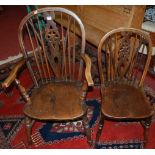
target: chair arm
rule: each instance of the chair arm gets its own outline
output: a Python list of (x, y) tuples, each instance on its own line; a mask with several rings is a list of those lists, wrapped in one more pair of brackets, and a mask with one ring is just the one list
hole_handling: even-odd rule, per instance
[(91, 70), (91, 60), (87, 54), (82, 54), (81, 56), (85, 63), (86, 64), (85, 75), (88, 85), (89, 86), (93, 86), (94, 84), (93, 79), (92, 81)]
[(12, 82), (16, 79), (18, 71), (19, 71), (21, 67), (25, 64), (25, 60), (22, 60), (20, 61), (14, 66), (9, 75), (5, 80), (6, 81), (2, 82), (1, 86), (3, 87), (1, 88), (6, 88), (10, 86)]

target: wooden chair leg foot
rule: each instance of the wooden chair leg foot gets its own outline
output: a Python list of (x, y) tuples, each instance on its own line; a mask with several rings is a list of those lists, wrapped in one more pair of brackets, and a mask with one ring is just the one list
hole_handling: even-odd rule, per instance
[(31, 119), (28, 117), (27, 116), (25, 120), (26, 124), (26, 128), (27, 136), (28, 145), (32, 145), (32, 141), (31, 136), (32, 128), (33, 124)]
[(148, 118), (148, 119), (141, 121), (141, 123), (144, 129), (144, 137), (143, 148), (146, 148), (148, 140), (149, 130), (151, 123), (151, 118)]
[(91, 132), (89, 125), (89, 122), (87, 117), (86, 114), (83, 118), (83, 124), (85, 132), (87, 137), (87, 141), (90, 146), (92, 146)]
[(102, 131), (104, 124), (104, 116), (101, 114), (98, 128), (96, 136), (96, 138), (94, 146), (96, 149), (98, 142), (99, 144), (99, 141)]

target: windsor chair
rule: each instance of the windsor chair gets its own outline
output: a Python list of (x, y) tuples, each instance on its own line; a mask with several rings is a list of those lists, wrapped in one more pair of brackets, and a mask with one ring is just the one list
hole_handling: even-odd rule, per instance
[[(24, 56), (24, 60), (19, 62), (14, 69), (11, 74), (3, 83), (3, 87), (8, 87), (14, 80), (18, 87), (18, 88), (26, 102), (24, 109), (26, 123), (28, 142), (30, 144), (32, 143), (31, 134), (33, 125), (35, 120), (50, 121), (70, 121), (78, 119), (82, 119), (83, 124), (87, 138), (88, 143), (91, 145), (91, 133), (87, 116), (87, 107), (85, 103), (85, 99), (88, 87), (89, 86), (93, 86), (93, 81), (91, 77), (91, 61), (89, 57), (85, 53), (85, 30), (83, 25), (81, 21), (77, 15), (70, 11), (66, 9), (58, 7), (50, 7), (38, 9), (28, 14), (20, 23), (18, 37), (20, 46)], [(31, 96), (29, 96), (24, 87), (20, 83), (20, 81), (16, 78), (18, 71), (25, 62), (30, 73), (35, 87), (34, 88)], [(27, 53), (32, 50), (32, 54), (31, 58)], [(44, 25), (40, 24), (40, 21), (45, 23)], [(86, 63), (84, 67), (83, 61)]]
[[(153, 105), (151, 105), (146, 97), (143, 86), (144, 86), (144, 80), (146, 76), (149, 65), (151, 59), (152, 47), (151, 41), (149, 35), (145, 32), (137, 29), (131, 28), (119, 28), (111, 31), (104, 36), (102, 38), (99, 44), (98, 49), (98, 63), (99, 71), (101, 86), (101, 98), (102, 98), (100, 119), (99, 124), (98, 130), (96, 136), (96, 147), (99, 142), (99, 139), (101, 135), (105, 119), (113, 121), (139, 121), (144, 129), (144, 146), (145, 148), (148, 138), (148, 133), (151, 122), (152, 115), (154, 114), (154, 110)], [(144, 61), (143, 52), (147, 53), (147, 56)]]

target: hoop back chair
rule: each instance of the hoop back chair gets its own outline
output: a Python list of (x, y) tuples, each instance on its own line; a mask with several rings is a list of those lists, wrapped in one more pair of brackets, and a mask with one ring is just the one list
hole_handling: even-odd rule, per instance
[[(146, 76), (151, 58), (152, 48), (151, 41), (149, 35), (142, 31), (137, 29), (131, 28), (119, 28), (111, 31), (104, 36), (102, 38), (99, 44), (98, 49), (98, 63), (99, 71), (101, 86), (101, 95), (102, 99), (101, 108), (101, 114), (98, 131), (96, 137), (96, 146), (99, 141), (100, 135), (101, 135), (105, 119), (109, 120), (118, 121), (140, 121), (144, 129), (144, 148), (146, 145), (148, 133), (148, 130), (151, 123), (151, 119), (154, 112), (153, 106), (150, 104), (145, 95), (143, 86), (144, 84), (144, 80)], [(145, 58), (143, 55), (145, 52)]]
[[(18, 37), (20, 46), (24, 56), (24, 61), (20, 61), (15, 67), (11, 74), (3, 83), (3, 87), (8, 87), (14, 80), (17, 85), (21, 94), (25, 100), (26, 104), (24, 108), (24, 113), (26, 117), (26, 124), (28, 140), (28, 144), (32, 143), (31, 134), (32, 127), (35, 121), (36, 120), (51, 121), (70, 121), (78, 119), (82, 119), (88, 143), (91, 144), (91, 134), (87, 117), (87, 107), (85, 103), (85, 99), (87, 91), (88, 86), (93, 86), (93, 82), (91, 76), (91, 61), (89, 57), (85, 53), (85, 30), (83, 25), (81, 21), (77, 15), (70, 11), (66, 9), (57, 7), (49, 7), (36, 10), (28, 14), (20, 23)], [(30, 73), (35, 87), (34, 88), (31, 96), (29, 96), (24, 87), (20, 83), (20, 81), (16, 78), (18, 71), (24, 63), (25, 62)], [(86, 63), (84, 67), (83, 61)], [(41, 24), (42, 21), (45, 24)]]

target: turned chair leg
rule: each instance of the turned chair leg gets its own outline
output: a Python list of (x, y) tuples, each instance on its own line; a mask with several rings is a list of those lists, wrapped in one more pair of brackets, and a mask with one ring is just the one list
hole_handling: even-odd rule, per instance
[(151, 123), (151, 118), (149, 118), (143, 121), (141, 121), (141, 123), (144, 129), (144, 143), (143, 141), (144, 145), (144, 148), (146, 148), (146, 145), (148, 141), (149, 130)]
[(89, 125), (89, 123), (88, 119), (86, 115), (84, 115), (83, 118), (83, 124), (85, 132), (87, 137), (87, 141), (90, 146), (92, 146), (91, 132)]
[(31, 119), (28, 117), (25, 118), (26, 125), (26, 129), (27, 135), (28, 145), (31, 145), (32, 143), (31, 135), (32, 129), (33, 124), (32, 119)]
[(97, 132), (96, 137), (95, 143), (95, 147), (97, 147), (97, 145), (99, 142), (99, 141), (102, 131), (104, 124), (104, 115), (101, 114), (100, 117), (100, 119)]

